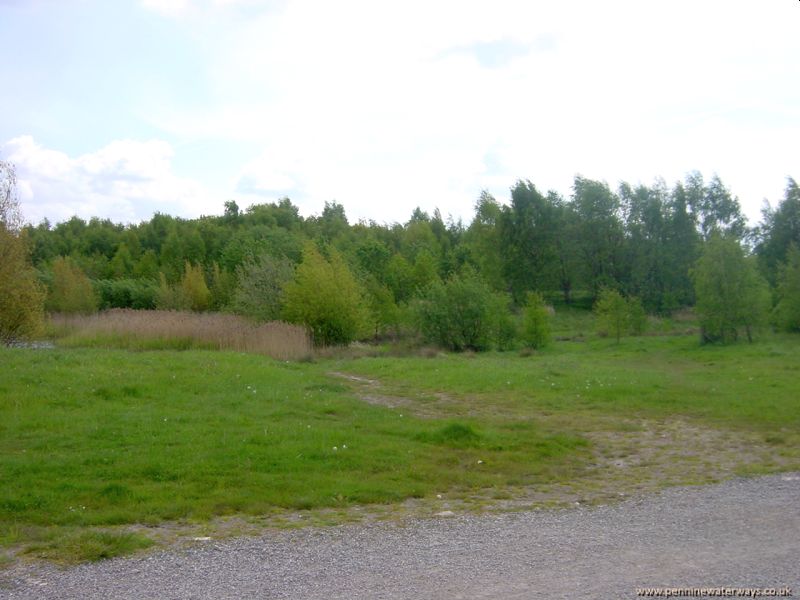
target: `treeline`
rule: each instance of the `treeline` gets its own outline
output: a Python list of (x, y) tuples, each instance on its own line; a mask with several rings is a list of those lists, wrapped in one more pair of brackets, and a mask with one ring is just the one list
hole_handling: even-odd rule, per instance
[[(622, 184), (615, 191), (605, 183), (576, 176), (570, 197), (541, 192), (528, 180), (514, 184), (508, 205), (483, 192), (469, 224), (416, 208), (406, 223), (348, 222), (343, 205), (328, 202), (320, 215), (303, 218), (289, 199), (242, 209), (233, 201), (225, 202), (223, 215), (186, 220), (158, 213), (147, 222), (126, 226), (95, 218), (87, 222), (77, 217), (54, 225), (46, 221), (22, 229), (34, 267), (47, 290), (47, 310), (62, 312), (86, 312), (115, 307), (230, 311), (262, 320), (282, 319), (307, 325), (319, 344), (345, 343), (352, 340), (417, 333), (427, 341), (455, 349), (513, 346), (520, 339), (538, 339), (543, 306), (564, 303), (592, 308), (603, 293), (615, 292), (629, 306), (638, 305), (647, 313), (664, 315), (690, 305), (715, 314), (703, 322), (706, 339), (730, 339), (771, 319), (783, 329), (800, 329), (797, 305), (800, 301), (800, 190), (791, 178), (779, 206), (764, 212), (761, 224), (749, 230), (737, 200), (717, 177), (707, 181), (697, 172), (671, 187), (660, 181), (651, 186)], [(743, 297), (750, 299), (734, 315), (719, 316)], [(750, 296), (737, 286), (752, 289)]]

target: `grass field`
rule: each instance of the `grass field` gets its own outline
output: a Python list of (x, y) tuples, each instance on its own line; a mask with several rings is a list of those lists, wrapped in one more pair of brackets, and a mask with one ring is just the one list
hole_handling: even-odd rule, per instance
[[(259, 515), (375, 503), (395, 506), (404, 499), (478, 496), (500, 499), (567, 486), (582, 497), (597, 491), (635, 486), (646, 478), (663, 483), (702, 481), (704, 476), (800, 467), (800, 401), (796, 388), (800, 341), (795, 337), (771, 337), (752, 345), (700, 347), (695, 336), (627, 338), (619, 345), (609, 340), (560, 342), (532, 356), (504, 353), (397, 358), (328, 359), (298, 363), (282, 362), (255, 355), (213, 351), (131, 351), (71, 348), (50, 350), (0, 349), (4, 375), (0, 384), (0, 545), (18, 554), (65, 560), (89, 560), (129, 552), (152, 543), (146, 526), (178, 522), (206, 522), (222, 515)], [(713, 470), (715, 460), (728, 470)]]

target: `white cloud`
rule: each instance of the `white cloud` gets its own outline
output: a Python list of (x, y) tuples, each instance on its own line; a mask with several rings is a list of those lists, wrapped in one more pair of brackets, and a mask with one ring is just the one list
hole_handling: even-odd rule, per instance
[(780, 198), (800, 126), (794, 84), (800, 72), (790, 59), (800, 47), (781, 8), (744, 2), (674, 2), (660, 6), (636, 1), (545, 3), (410, 0), (393, 4), (348, 0), (334, 3), (299, 0), (288, 3), (280, 14), (267, 10), (224, 34), (208, 72), (216, 97), (190, 111), (184, 106), (163, 107), (152, 121), (177, 137), (221, 139), (263, 148), (232, 179), (231, 188), (254, 202), (287, 194), (307, 213), (320, 211), (325, 200), (338, 199), (351, 216), (404, 221), (415, 204), (467, 217), (482, 187), (503, 198), (516, 178), (530, 178), (538, 187), (568, 193), (574, 174), (605, 179), (613, 186), (621, 180), (648, 183), (662, 175), (670, 184), (693, 169), (719, 174), (742, 199), (749, 217), (757, 218), (762, 197)]
[(222, 9), (242, 8), (247, 9), (273, 9), (277, 5), (281, 5), (284, 0), (141, 0), (141, 5), (146, 9), (154, 11), (168, 17), (176, 18), (205, 11), (214, 11)]
[(142, 0), (142, 5), (147, 9), (152, 10), (167, 16), (175, 17), (184, 14), (191, 4), (191, 0)]
[(86, 218), (98, 216), (120, 222), (135, 222), (150, 218), (155, 211), (182, 216), (196, 216), (218, 212), (217, 200), (197, 182), (179, 177), (172, 172), (171, 160), (173, 155), (173, 148), (164, 141), (153, 140), (144, 142), (128, 140), (115, 141), (97, 151), (73, 158), (64, 153), (42, 147), (30, 136), (20, 136), (9, 141), (2, 147), (2, 155), (16, 166), (19, 183), (19, 194), (22, 211), (27, 220), (35, 223), (45, 218), (54, 222), (67, 219), (74, 215)]
[[(306, 214), (320, 211), (326, 199), (342, 202), (351, 218), (404, 221), (416, 205), (469, 218), (473, 203), (484, 187), (503, 200), (516, 178), (529, 178), (541, 189), (553, 188), (567, 195), (576, 172), (616, 184), (621, 180), (648, 183), (660, 175), (671, 183), (693, 168), (718, 175), (740, 196), (750, 217), (757, 219), (761, 198), (780, 199), (787, 175), (797, 176), (794, 145), (800, 134), (799, 39), (794, 32), (796, 5), (738, 0), (676, 1), (658, 4), (629, 0), (550, 2), (447, 0), (391, 3), (362, 0), (141, 0), (140, 7), (177, 19), (174, 25), (190, 35), (169, 37), (198, 48), (159, 46), (170, 76), (159, 77), (157, 64), (132, 110), (149, 128), (147, 134), (125, 131), (132, 138), (159, 137), (175, 143), (116, 142), (86, 156), (73, 157), (14, 140), (29, 166), (30, 218), (58, 218), (83, 206), (108, 214), (94, 198), (100, 198), (125, 220), (147, 217), (155, 205), (185, 215), (218, 209), (200, 185), (174, 174), (172, 151), (184, 174), (220, 189), (216, 200), (235, 198), (243, 205), (290, 196)], [(65, 198), (45, 207), (43, 198)]]

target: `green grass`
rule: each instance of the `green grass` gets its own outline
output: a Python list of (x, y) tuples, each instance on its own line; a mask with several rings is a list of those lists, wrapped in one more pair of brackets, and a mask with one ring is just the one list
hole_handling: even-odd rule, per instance
[[(202, 521), (218, 515), (267, 513), (277, 508), (300, 509), (367, 503), (388, 503), (451, 489), (470, 489), (558, 479), (572, 473), (586, 452), (586, 442), (577, 436), (548, 434), (529, 424), (460, 422), (454, 425), (418, 419), (357, 400), (347, 387), (325, 375), (325, 364), (283, 363), (257, 356), (224, 352), (136, 352), (88, 349), (0, 350), (4, 373), (0, 392), (0, 544), (36, 544), (42, 529), (56, 532), (48, 543), (49, 555), (84, 556), (76, 548), (109, 544), (75, 537), (73, 531), (186, 519)], [(469, 444), (457, 439), (466, 430)]]
[(775, 336), (756, 343), (725, 346), (700, 346), (695, 336), (626, 338), (618, 345), (612, 340), (596, 339), (584, 342), (564, 342), (528, 357), (507, 353), (490, 353), (467, 357), (452, 355), (435, 359), (417, 358), (366, 358), (335, 367), (361, 376), (378, 379), (394, 393), (418, 397), (443, 391), (456, 396), (470, 396), (472, 405), (489, 407), (487, 419), (495, 408), (518, 414), (580, 413), (619, 416), (635, 415), (652, 417), (681, 416), (727, 427), (766, 431), (779, 430), (800, 431), (800, 401), (797, 394), (797, 367), (800, 363), (800, 340), (795, 336)]
[[(796, 336), (770, 336), (755, 344), (699, 347), (696, 336), (658, 336), (612, 340), (566, 341), (524, 358), (515, 352), (421, 357), (370, 357), (290, 363), (247, 354), (193, 350), (136, 352), (92, 349), (0, 349), (0, 546), (54, 560), (91, 560), (123, 554), (150, 544), (137, 526), (176, 521), (198, 523), (223, 515), (269, 515), (281, 510), (345, 508), (355, 504), (394, 502), (444, 493), (463, 496), (485, 490), (498, 499), (519, 486), (574, 483), (593, 459), (588, 439), (595, 428), (630, 436), (640, 427), (636, 419), (681, 419), (725, 432), (753, 434), (766, 449), (793, 462), (800, 458), (800, 404), (796, 388), (800, 341)], [(405, 403), (393, 409), (366, 403), (357, 397), (365, 393), (405, 398)], [(345, 380), (330, 373), (342, 372), (376, 380), (378, 384)], [(766, 462), (751, 461), (746, 467), (752, 474), (776, 468)]]

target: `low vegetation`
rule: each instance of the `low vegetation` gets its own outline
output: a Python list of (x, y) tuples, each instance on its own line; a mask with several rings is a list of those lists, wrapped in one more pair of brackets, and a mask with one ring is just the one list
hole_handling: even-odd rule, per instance
[(362, 402), (321, 364), (277, 362), (248, 354), (195, 351), (131, 352), (87, 349), (52, 350), (0, 349), (0, 358), (8, 375), (0, 384), (0, 472), (0, 542), (21, 545), (37, 555), (78, 559), (75, 540), (78, 532), (136, 524), (157, 524), (167, 520), (203, 520), (227, 514), (268, 514), (276, 510), (347, 506), (353, 503), (387, 503), (444, 492), (549, 482), (572, 476), (586, 458), (587, 442), (578, 435), (544, 431), (533, 421), (516, 422), (440, 421), (421, 419)]

